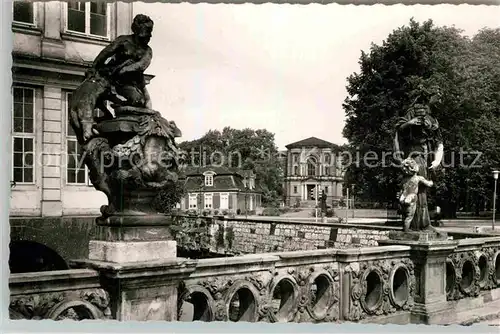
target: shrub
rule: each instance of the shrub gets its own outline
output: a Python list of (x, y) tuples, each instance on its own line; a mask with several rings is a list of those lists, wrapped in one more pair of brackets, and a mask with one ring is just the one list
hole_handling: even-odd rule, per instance
[(330, 218), (335, 216), (335, 213), (333, 208), (328, 208), (325, 215), (326, 217)]
[(264, 208), (264, 210), (262, 212), (262, 216), (280, 216), (280, 210), (278, 208), (274, 207), (267, 207), (269, 208)]
[(213, 215), (219, 215), (219, 210), (215, 209), (213, 212)]
[[(335, 213), (333, 209), (331, 208), (327, 208), (325, 215), (325, 216), (329, 218), (334, 217)], [(313, 217), (315, 217), (316, 213), (315, 209), (312, 209), (310, 215)], [(321, 209), (319, 208), (318, 207), (317, 212), (318, 217), (321, 217)]]
[(278, 209), (281, 214), (282, 214), (286, 213), (290, 211), (290, 208), (288, 207), (281, 207)]

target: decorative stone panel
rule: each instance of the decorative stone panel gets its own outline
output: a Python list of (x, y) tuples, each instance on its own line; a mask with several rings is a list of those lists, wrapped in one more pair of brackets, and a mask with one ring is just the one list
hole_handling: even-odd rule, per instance
[(399, 310), (410, 310), (414, 302), (413, 298), (415, 290), (415, 280), (414, 265), (409, 258), (399, 259), (377, 260), (349, 264), (345, 267), (345, 271), (348, 275), (349, 279), (349, 298), (348, 302), (349, 306), (348, 312), (344, 315), (347, 320), (354, 321), (358, 321), (370, 316), (388, 315)]
[(21, 319), (34, 320), (49, 319), (56, 320), (69, 319), (73, 320), (96, 319), (109, 319), (111, 315), (109, 305), (110, 301), (108, 293), (105, 290), (98, 288), (75, 291), (68, 291), (52, 292), (37, 294), (21, 295), (11, 296), (9, 308), (10, 319)]
[(449, 256), (447, 260), (446, 277), (447, 300), (457, 300), (469, 297), (475, 297), (479, 295), (481, 290), (490, 290), (495, 288), (499, 285), (496, 276), (497, 269), (496, 256), (499, 253), (500, 247), (483, 247), (476, 250), (458, 250)]

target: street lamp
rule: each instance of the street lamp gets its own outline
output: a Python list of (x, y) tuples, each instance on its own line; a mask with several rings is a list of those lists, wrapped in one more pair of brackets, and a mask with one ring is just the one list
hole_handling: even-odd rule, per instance
[(493, 172), (494, 184), (493, 204), (493, 211), (492, 226), (492, 230), (496, 229), (495, 228), (495, 223), (496, 205), (496, 197), (497, 183), (498, 177), (500, 172), (498, 170), (494, 170)]
[(247, 211), (248, 211), (247, 205), (248, 191), (248, 179), (247, 175), (245, 175), (244, 180), (244, 185), (245, 195), (244, 200), (245, 198), (245, 219), (247, 219), (247, 215), (248, 215)]

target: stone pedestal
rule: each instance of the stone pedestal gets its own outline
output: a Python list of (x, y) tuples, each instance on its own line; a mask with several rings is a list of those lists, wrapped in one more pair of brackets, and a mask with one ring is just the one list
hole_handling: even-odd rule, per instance
[(97, 220), (97, 227), (96, 240), (91, 240), (89, 244), (89, 260), (119, 263), (131, 262), (152, 261), (175, 258), (177, 254), (176, 249), (176, 242), (173, 237), (170, 230), (171, 218), (164, 215), (117, 215), (106, 218), (106, 220)]
[(91, 268), (100, 272), (102, 287), (107, 290), (110, 295), (112, 318), (121, 321), (177, 321), (177, 303), (179, 282), (189, 276), (195, 269), (196, 261), (185, 259), (172, 259), (159, 261), (133, 262), (120, 264), (116, 263), (87, 260), (72, 261), (72, 266)]
[(171, 233), (172, 218), (164, 215), (129, 215), (115, 215), (104, 220), (97, 220), (96, 239), (89, 242), (89, 259), (72, 261), (72, 266), (96, 269), (100, 274), (102, 287), (110, 293), (112, 317), (120, 321), (128, 321), (132, 320), (141, 321), (153, 320), (172, 321), (177, 320), (177, 288), (180, 282), (192, 273), (195, 269), (196, 261), (176, 257), (176, 242)]
[(433, 324), (442, 323), (445, 318), (447, 322), (455, 316), (451, 307), (446, 299), (446, 260), (449, 254), (453, 252), (457, 245), (456, 241), (447, 240), (446, 235), (433, 232), (412, 232), (408, 233), (404, 232), (399, 233), (390, 233), (389, 240), (379, 241), (380, 244), (405, 245), (411, 247), (411, 257), (415, 267), (415, 273), (416, 283), (414, 299), (415, 303), (411, 311), (411, 319), (412, 323), (425, 324)]

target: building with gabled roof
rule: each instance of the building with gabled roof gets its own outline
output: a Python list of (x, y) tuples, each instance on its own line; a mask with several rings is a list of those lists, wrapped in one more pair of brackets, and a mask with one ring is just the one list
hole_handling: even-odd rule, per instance
[(315, 137), (310, 137), (305, 139), (286, 145), (286, 157), (282, 163), (285, 175), (284, 180), (284, 200), (287, 205), (293, 206), (299, 204), (302, 206), (314, 206), (316, 202), (316, 198), (324, 191), (327, 196), (327, 201), (328, 205), (335, 205), (342, 197), (343, 175), (341, 159), (338, 145)]
[(181, 210), (199, 210), (216, 211), (241, 212), (241, 213), (253, 211), (260, 207), (262, 202), (262, 190), (256, 179), (255, 174), (250, 170), (242, 170), (237, 168), (208, 166), (206, 167), (184, 167), (179, 178), (185, 182), (186, 195), (181, 201)]

